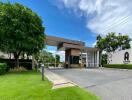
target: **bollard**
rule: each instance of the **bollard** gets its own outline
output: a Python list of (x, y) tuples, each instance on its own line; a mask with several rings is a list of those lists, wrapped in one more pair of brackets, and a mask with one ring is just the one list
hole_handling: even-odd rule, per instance
[(44, 64), (41, 65), (42, 69), (42, 82), (44, 79)]

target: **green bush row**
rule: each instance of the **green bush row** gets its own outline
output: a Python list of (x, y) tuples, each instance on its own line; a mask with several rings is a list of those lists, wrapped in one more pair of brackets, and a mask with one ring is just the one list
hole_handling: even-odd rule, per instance
[[(32, 68), (32, 60), (23, 59), (19, 59), (19, 66), (21, 66), (27, 69), (27, 70), (31, 70)], [(4, 59), (0, 58), (0, 62), (2, 63), (6, 63), (8, 67), (8, 71), (11, 67), (12, 70), (15, 66), (15, 60), (13, 59)]]
[(109, 68), (113, 68), (126, 69), (132, 69), (132, 64), (104, 64), (103, 67)]
[(7, 64), (5, 63), (0, 63), (0, 75), (5, 74), (7, 70)]

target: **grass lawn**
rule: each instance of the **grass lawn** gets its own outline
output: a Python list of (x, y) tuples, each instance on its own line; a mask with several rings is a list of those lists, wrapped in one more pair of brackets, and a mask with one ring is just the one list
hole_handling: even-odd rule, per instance
[(52, 84), (46, 79), (45, 81), (41, 81), (41, 75), (40, 73), (32, 72), (23, 72), (19, 73), (9, 73), (5, 75), (0, 76), (0, 100), (100, 100), (96, 96), (90, 93), (85, 91), (86, 90), (80, 89), (79, 87), (75, 87), (63, 88), (54, 90), (50, 89), (52, 88)]

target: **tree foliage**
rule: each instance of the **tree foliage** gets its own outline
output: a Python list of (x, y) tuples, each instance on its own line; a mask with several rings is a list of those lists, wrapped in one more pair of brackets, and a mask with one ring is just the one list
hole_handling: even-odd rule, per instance
[(100, 49), (102, 51), (110, 52), (114, 52), (116, 50), (123, 50), (128, 49), (132, 46), (130, 44), (131, 40), (128, 35), (123, 35), (119, 33), (117, 36), (116, 33), (112, 32), (110, 33), (108, 33), (105, 37), (101, 37), (100, 35), (97, 36), (97, 40), (96, 47)]
[(15, 59), (16, 59), (16, 66), (19, 66), (18, 60), (20, 55), (22, 51), (23, 52), (29, 55), (36, 53), (44, 47), (44, 41), (45, 37), (44, 32), (44, 27), (43, 27), (41, 18), (35, 13), (30, 9), (24, 6), (17, 3), (13, 4), (9, 3), (0, 3), (0, 50), (4, 52), (11, 53), (13, 54)]
[(53, 57), (52, 53), (46, 51), (46, 50), (42, 50), (36, 54), (35, 55), (35, 59), (42, 63), (47, 63), (48, 62), (50, 63), (56, 60), (54, 60), (54, 55)]
[(107, 54), (102, 54), (101, 66), (102, 65), (107, 64)]
[(55, 58), (56, 56), (56, 63), (60, 63), (60, 55), (56, 55)]
[(55, 62), (57, 65), (61, 63), (60, 60), (60, 56), (59, 55), (55, 55), (55, 57), (52, 53), (45, 50), (41, 50), (40, 52), (34, 55), (36, 60), (40, 63), (46, 64), (44, 65), (47, 67), (50, 65), (48, 64), (55, 66)]

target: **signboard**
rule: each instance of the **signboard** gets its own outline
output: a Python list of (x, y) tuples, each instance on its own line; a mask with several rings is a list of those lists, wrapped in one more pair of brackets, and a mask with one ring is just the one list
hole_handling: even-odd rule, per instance
[(124, 62), (123, 60), (124, 64), (126, 64), (130, 63), (129, 57), (129, 54), (130, 53), (126, 52), (124, 54)]

